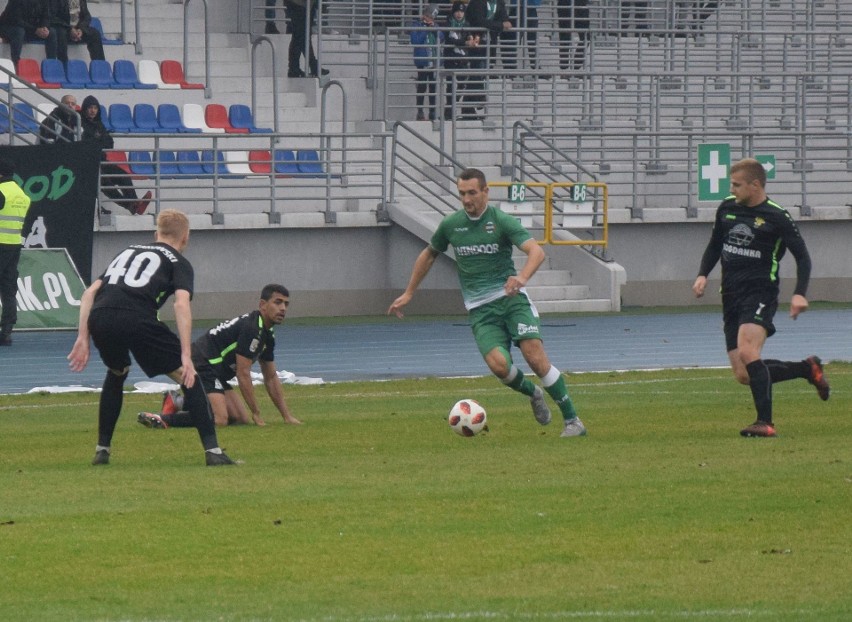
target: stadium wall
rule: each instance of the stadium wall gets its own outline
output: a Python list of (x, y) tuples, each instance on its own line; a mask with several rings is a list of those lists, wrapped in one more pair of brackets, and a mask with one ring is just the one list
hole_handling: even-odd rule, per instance
[[(292, 298), (291, 317), (384, 315), (391, 301), (406, 287), (414, 261), (425, 243), (399, 226), (394, 225), (356, 228), (194, 230), (186, 254), (196, 269), (196, 291), (193, 306), (196, 319), (223, 319), (253, 308), (262, 285), (276, 281), (290, 288)], [(627, 306), (719, 304), (719, 271), (714, 269), (706, 297), (697, 302), (690, 290), (712, 226), (708, 223), (631, 224), (611, 226), (609, 256), (627, 269), (627, 282), (622, 289), (622, 303)], [(852, 221), (814, 222), (800, 222), (800, 228), (807, 241), (814, 265), (808, 299), (852, 302), (852, 253), (848, 252), (847, 240), (852, 239)], [(453, 262), (442, 254), (407, 310), (411, 314), (464, 314)], [(94, 277), (101, 273), (111, 258), (128, 244), (149, 242), (150, 232), (96, 232), (93, 262)], [(782, 300), (789, 300), (795, 280), (795, 263), (789, 253), (781, 264)], [(171, 305), (165, 305), (163, 318), (171, 319)]]

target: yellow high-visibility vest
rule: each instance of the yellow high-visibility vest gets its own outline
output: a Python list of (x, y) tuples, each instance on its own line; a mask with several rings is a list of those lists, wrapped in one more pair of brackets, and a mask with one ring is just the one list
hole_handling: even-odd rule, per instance
[(0, 244), (9, 245), (18, 245), (23, 244), (23, 239), (21, 234), (27, 213), (30, 207), (31, 201), (20, 186), (13, 179), (0, 183), (0, 192), (5, 196), (5, 203), (0, 210)]

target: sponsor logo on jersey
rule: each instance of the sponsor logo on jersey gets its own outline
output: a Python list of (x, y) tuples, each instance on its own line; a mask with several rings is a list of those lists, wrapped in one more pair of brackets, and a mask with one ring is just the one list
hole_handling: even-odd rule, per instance
[(754, 226), (757, 228), (761, 227), (766, 221), (761, 217), (756, 217), (754, 222)]
[(500, 249), (499, 243), (489, 243), (488, 244), (468, 245), (460, 246), (455, 248), (455, 252), (457, 256), (489, 255), (493, 255), (498, 253)]
[(520, 336), (530, 334), (539, 334), (539, 328), (534, 325), (527, 325), (523, 323), (518, 323), (517, 328), (517, 334)]
[(759, 250), (742, 248), (740, 247), (731, 245), (726, 243), (727, 244), (723, 244), (723, 251), (727, 253), (751, 258), (760, 259), (762, 255)]
[(249, 349), (251, 353), (255, 353), (259, 345), (259, 340), (256, 338), (254, 338), (251, 343)]
[(727, 241), (729, 244), (743, 247), (749, 247), (754, 238), (754, 234), (750, 227), (741, 223), (736, 225), (729, 231)]
[(457, 227), (453, 230), (456, 232), (465, 232), (469, 230), (469, 228), (467, 227)]
[(494, 233), (496, 229), (495, 224), (491, 221), (488, 222), (484, 224), (486, 225), (484, 226), (486, 233), (492, 234)]

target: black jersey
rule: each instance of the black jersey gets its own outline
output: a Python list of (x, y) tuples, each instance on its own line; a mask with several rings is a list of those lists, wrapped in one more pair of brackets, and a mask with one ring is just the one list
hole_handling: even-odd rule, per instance
[(155, 317), (158, 310), (177, 289), (187, 290), (192, 297), (194, 278), (193, 268), (187, 259), (169, 245), (161, 242), (156, 242), (151, 244), (130, 246), (115, 257), (104, 272), (99, 278), (103, 281), (93, 304), (93, 308), (104, 308), (125, 309), (152, 313)]
[(251, 312), (224, 322), (212, 328), (193, 343), (193, 360), (203, 361), (216, 369), (216, 374), (220, 380), (227, 381), (236, 376), (236, 355), (238, 354), (253, 361), (274, 361), (275, 340), (273, 327), (265, 328), (259, 310)]
[(747, 207), (737, 204), (733, 197), (728, 197), (717, 209), (712, 235), (701, 261), (699, 276), (707, 276), (721, 257), (722, 271), (722, 293), (740, 292), (743, 288), (764, 287), (777, 290), (779, 264), (788, 247), (796, 260), (797, 266), (797, 281), (794, 293), (805, 297), (810, 276), (811, 262), (805, 243), (793, 219), (785, 209), (768, 199), (754, 207)]

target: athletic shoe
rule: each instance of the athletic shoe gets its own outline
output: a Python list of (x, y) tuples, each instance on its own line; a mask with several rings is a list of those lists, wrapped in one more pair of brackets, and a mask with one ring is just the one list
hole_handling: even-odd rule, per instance
[(211, 466), (236, 465), (236, 463), (232, 460), (224, 453), (213, 453), (209, 451), (205, 451), (206, 466)]
[(180, 391), (176, 390), (170, 390), (165, 392), (164, 393), (163, 402), (161, 408), (160, 414), (165, 415), (169, 415), (174, 414), (181, 410), (183, 403), (183, 397)]
[(560, 436), (563, 437), (574, 437), (585, 436), (588, 432), (579, 417), (575, 417), (565, 421), (564, 428)]
[(104, 465), (109, 464), (110, 456), (110, 452), (104, 449), (96, 451), (95, 455), (91, 463), (93, 465)]
[(140, 215), (144, 214), (149, 204), (152, 197), (152, 192), (148, 191), (143, 197), (134, 204), (134, 212), (136, 215)]
[(820, 357), (814, 356), (809, 356), (804, 360), (810, 365), (810, 377), (808, 381), (815, 386), (821, 400), (825, 401), (829, 399), (830, 393), (830, 387), (825, 377)]
[(534, 416), (537, 422), (542, 425), (548, 425), (551, 421), (551, 412), (545, 400), (543, 390), (536, 385), (534, 393), (530, 400)]
[(158, 414), (145, 412), (139, 412), (137, 418), (137, 422), (149, 428), (156, 429), (166, 429), (169, 427), (163, 419)]
[(776, 432), (774, 426), (771, 424), (759, 420), (740, 431), (741, 436), (746, 437), (776, 437)]

